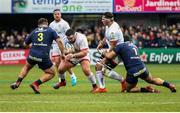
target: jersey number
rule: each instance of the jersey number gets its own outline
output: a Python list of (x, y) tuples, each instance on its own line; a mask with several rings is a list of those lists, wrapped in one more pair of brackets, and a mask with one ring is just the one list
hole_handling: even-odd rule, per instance
[(134, 51), (136, 56), (138, 55), (136, 48), (133, 48)]
[(39, 42), (43, 41), (43, 33), (38, 33), (38, 40)]

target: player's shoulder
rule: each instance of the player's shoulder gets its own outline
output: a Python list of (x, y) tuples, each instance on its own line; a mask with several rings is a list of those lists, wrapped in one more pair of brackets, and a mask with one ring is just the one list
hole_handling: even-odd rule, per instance
[(48, 25), (51, 26), (54, 24), (55, 24), (55, 20), (53, 21)]
[(120, 27), (118, 23), (117, 22), (113, 22), (111, 29), (112, 30), (118, 30)]
[(62, 18), (61, 17), (61, 22), (67, 24), (68, 24), (68, 22)]
[(69, 23), (63, 19), (61, 19), (60, 23), (64, 26), (69, 26)]
[(87, 38), (86, 37), (84, 34), (77, 32), (76, 31), (78, 37), (80, 37), (78, 38), (82, 40)]

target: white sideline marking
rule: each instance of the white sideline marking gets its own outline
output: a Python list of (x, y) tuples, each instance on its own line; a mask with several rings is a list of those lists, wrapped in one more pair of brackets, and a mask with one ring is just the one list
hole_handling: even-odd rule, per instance
[(147, 104), (153, 104), (151, 105), (156, 104), (180, 104), (180, 102), (112, 102), (114, 101), (110, 102), (109, 101), (107, 102), (103, 101), (99, 102), (95, 101), (97, 102), (88, 102), (90, 101), (84, 102), (74, 102), (60, 101), (13, 101), (3, 100), (1, 101), (0, 99), (0, 103), (14, 103), (12, 104), (18, 103), (22, 104), (23, 103), (27, 104), (32, 103), (43, 103), (50, 104), (48, 103), (53, 104), (63, 103), (66, 104), (64, 103), (71, 104), (80, 104), (78, 103), (83, 104), (113, 104), (111, 103), (120, 104), (133, 104), (137, 103), (142, 105)]

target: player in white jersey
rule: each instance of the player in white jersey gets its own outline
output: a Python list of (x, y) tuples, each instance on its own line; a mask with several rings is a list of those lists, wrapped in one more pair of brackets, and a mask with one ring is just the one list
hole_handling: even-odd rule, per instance
[[(120, 81), (121, 85), (121, 91), (123, 92), (125, 89), (125, 81), (123, 77), (113, 70), (120, 62), (121, 60), (117, 57), (113, 59), (109, 60), (105, 58), (102, 55), (102, 59), (98, 62), (97, 61), (96, 68), (96, 76), (99, 83), (99, 87), (94, 93), (99, 93), (107, 92), (107, 89), (105, 88), (105, 84), (103, 76), (105, 75), (106, 76), (113, 79)], [(106, 27), (105, 32), (105, 38), (101, 41), (100, 42), (97, 47), (98, 50), (101, 51), (100, 49), (102, 48), (105, 43), (107, 43), (109, 47), (110, 48), (102, 52), (111, 51), (117, 46), (115, 45), (117, 45), (124, 42), (123, 34), (120, 28), (120, 27), (114, 20), (113, 14), (109, 12), (107, 12), (103, 14), (102, 18), (102, 22), (105, 26)]]
[(64, 52), (68, 55), (65, 56), (65, 59), (60, 62), (60, 66), (59, 66), (58, 70), (60, 74), (64, 75), (65, 72), (69, 69), (76, 66), (79, 63), (81, 66), (82, 70), (87, 77), (88, 79), (91, 83), (93, 88), (92, 91), (97, 90), (96, 79), (92, 72), (90, 68), (90, 59), (88, 55), (89, 51), (88, 43), (87, 40), (86, 36), (80, 33), (76, 32), (73, 31), (75, 30), (70, 29), (66, 31), (66, 35), (68, 40), (69, 48), (65, 48), (68, 49)]
[[(65, 45), (67, 41), (67, 39), (65, 35), (65, 33), (70, 27), (68, 23), (64, 20), (61, 18), (61, 14), (60, 9), (56, 9), (53, 11), (54, 21), (50, 23), (49, 27), (50, 27), (55, 30), (60, 37), (62, 41), (64, 44)], [(58, 67), (61, 61), (60, 54), (61, 54), (56, 42), (54, 40), (52, 44), (51, 54), (52, 60), (58, 69)], [(65, 75), (63, 77), (60, 73), (59, 76), (59, 82), (56, 84), (55, 84), (54, 88), (57, 89), (62, 86), (66, 86)], [(71, 77), (71, 82), (72, 86), (75, 86), (76, 84), (76, 77), (72, 70), (70, 68), (68, 71)]]

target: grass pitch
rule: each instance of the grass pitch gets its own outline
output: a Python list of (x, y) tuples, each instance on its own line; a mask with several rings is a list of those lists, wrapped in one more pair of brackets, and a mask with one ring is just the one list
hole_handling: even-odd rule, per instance
[[(106, 85), (109, 93), (99, 94), (94, 94), (90, 93), (91, 86), (87, 79), (82, 72), (80, 66), (73, 68), (74, 71), (78, 78), (77, 84), (75, 87), (71, 87), (70, 78), (68, 75), (66, 76), (67, 80), (67, 86), (59, 89), (55, 91), (52, 87), (53, 84), (58, 81), (57, 76), (50, 81), (40, 86), (40, 90), (41, 94), (39, 95), (35, 95), (32, 90), (29, 86), (29, 84), (36, 80), (42, 75), (42, 71), (35, 67), (27, 76), (23, 81), (20, 87), (16, 90), (10, 89), (9, 85), (15, 81), (20, 70), (22, 66), (0, 66), (0, 111), (3, 112), (9, 111), (10, 112), (18, 111), (29, 112), (52, 112), (50, 111), (59, 112), (67, 111), (69, 112), (73, 111), (76, 112), (81, 111), (85, 112), (90, 111), (88, 112), (94, 111), (99, 112), (97, 111), (107, 112), (105, 111), (111, 112), (130, 111), (128, 112), (138, 111), (138, 112), (142, 111), (146, 112), (153, 111), (160, 111), (164, 112), (171, 111), (180, 111), (180, 95), (179, 91), (180, 87), (180, 64), (171, 64), (167, 65), (147, 65), (148, 69), (154, 76), (159, 77), (173, 83), (177, 86), (177, 93), (172, 93), (167, 89), (163, 87), (155, 86), (154, 87), (162, 91), (160, 94), (156, 94), (128, 93), (120, 93), (120, 85), (117, 81), (106, 78)], [(125, 70), (123, 66), (121, 66), (115, 69), (124, 75), (125, 75)], [(139, 80), (138, 86), (145, 86), (148, 84), (143, 81)], [(94, 66), (91, 66), (92, 70), (94, 72)]]

